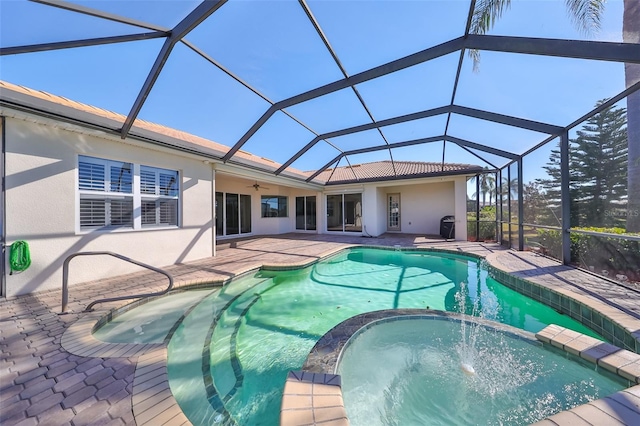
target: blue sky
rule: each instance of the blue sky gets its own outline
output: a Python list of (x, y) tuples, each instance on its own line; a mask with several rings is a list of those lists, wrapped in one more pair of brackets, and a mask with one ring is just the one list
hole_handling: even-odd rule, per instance
[[(341, 73), (314, 30), (297, 1), (229, 1), (186, 38), (274, 102), (342, 78)], [(623, 64), (488, 52), (482, 52), (480, 72), (473, 72), (471, 61), (465, 57), (455, 104), (566, 126), (591, 109), (599, 99), (613, 96), (624, 89)], [(351, 75), (463, 35), (469, 0), (417, 1), (308, 1), (309, 6), (349, 75)], [(60, 95), (127, 115), (163, 42), (155, 40), (0, 57), (0, 79)], [(180, 43), (172, 53), (138, 117), (171, 126), (232, 147), (270, 105)], [(450, 104), (459, 54), (453, 54), (356, 86), (376, 120)], [(3, 47), (84, 38), (101, 37), (147, 31), (22, 0), (0, 0), (0, 43)], [(511, 9), (489, 34), (501, 35), (621, 41), (622, 0), (608, 0), (601, 31), (590, 36), (578, 33), (568, 18), (563, 0), (514, 0)], [(288, 112), (319, 134), (371, 121), (350, 88), (288, 108)], [(242, 149), (283, 163), (315, 135), (282, 113), (277, 113)], [(449, 122), (449, 135), (520, 153), (544, 139), (545, 135), (456, 115)], [(179, 1), (80, 1), (75, 3), (171, 28), (199, 2), (183, 0)], [(300, 170), (314, 170), (322, 166), (342, 151), (385, 143), (376, 130), (331, 139), (332, 146), (322, 141), (292, 165)], [(389, 143), (443, 134), (447, 116), (438, 116), (416, 122), (382, 128)], [(394, 160), (441, 161), (442, 142), (394, 150)], [(550, 152), (545, 148), (531, 157), (525, 180), (539, 177)], [(482, 164), (479, 159), (449, 143), (444, 158), (449, 162)], [(350, 157), (350, 163), (390, 159), (387, 150)], [(483, 153), (489, 161), (501, 166), (507, 160)]]

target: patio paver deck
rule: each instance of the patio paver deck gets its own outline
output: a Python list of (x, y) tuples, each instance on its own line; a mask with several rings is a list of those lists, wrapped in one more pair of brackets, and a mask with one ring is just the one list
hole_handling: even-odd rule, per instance
[[(79, 334), (73, 340), (65, 333), (89, 328), (82, 319), (90, 315), (82, 312), (87, 304), (98, 298), (163, 290), (166, 286), (166, 277), (144, 271), (70, 287), (69, 313), (61, 315), (61, 291), (51, 291), (0, 300), (0, 423), (5, 426), (47, 424), (61, 425), (100, 424), (116, 425), (151, 424), (183, 424), (188, 422), (181, 412), (175, 411), (173, 398), (166, 394), (166, 375), (161, 358), (165, 352), (155, 344), (141, 350), (135, 347), (97, 347), (91, 336)], [(386, 234), (380, 238), (336, 235), (288, 234), (271, 237), (258, 237), (226, 243), (220, 241), (217, 256), (166, 268), (175, 277), (176, 287), (222, 280), (263, 265), (281, 266), (306, 264), (351, 245), (370, 245), (439, 248), (477, 254), (486, 257), (490, 264), (502, 270), (578, 298), (587, 305), (592, 304), (608, 311), (609, 316), (640, 340), (640, 291), (620, 286), (585, 272), (562, 266), (537, 254), (507, 250), (495, 244), (457, 242), (405, 234)], [(128, 302), (114, 302), (96, 306), (96, 317)], [(152, 368), (156, 375), (136, 374), (136, 365)]]

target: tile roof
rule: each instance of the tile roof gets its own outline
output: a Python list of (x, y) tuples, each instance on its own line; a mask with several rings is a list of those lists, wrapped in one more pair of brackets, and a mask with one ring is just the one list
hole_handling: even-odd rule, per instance
[(383, 161), (340, 167), (333, 169), (327, 169), (318, 176), (317, 179), (328, 184), (336, 184), (374, 181), (398, 179), (404, 179), (469, 173), (471, 174), (482, 170), (482, 167), (476, 165), (438, 162), (390, 161)]
[[(230, 147), (183, 131), (140, 119), (136, 119), (130, 133), (137, 136), (145, 136), (154, 140), (153, 135), (169, 137), (176, 147), (184, 147), (193, 149), (203, 154), (208, 154), (220, 158), (228, 152)], [(112, 129), (118, 129), (124, 122), (127, 116), (104, 109), (71, 100), (61, 96), (51, 94), (47, 92), (35, 90), (0, 80), (0, 93), (3, 100), (8, 94), (7, 90), (49, 102), (55, 105), (70, 108), (78, 112), (85, 113), (98, 118), (106, 119), (112, 122)], [(240, 149), (233, 158), (240, 163), (251, 166), (256, 166), (268, 171), (275, 171), (282, 165), (269, 159), (254, 155)], [(302, 179), (306, 179), (310, 174), (289, 167), (284, 174)]]
[[(332, 184), (415, 178), (456, 174), (474, 173), (483, 169), (479, 166), (463, 164), (399, 161), (381, 161), (328, 169), (312, 180), (316, 184)], [(0, 90), (1, 98), (25, 101), (25, 96), (47, 102), (45, 112), (60, 114), (59, 107), (63, 107), (62, 113), (74, 120), (81, 116), (81, 121), (115, 130), (124, 123), (126, 116), (45, 92), (31, 89), (0, 80)], [(130, 134), (161, 142), (178, 149), (182, 148), (205, 155), (221, 158), (230, 150), (228, 146), (182, 131), (136, 118)], [(269, 159), (240, 150), (233, 157), (233, 162), (271, 172), (277, 170), (281, 164)], [(316, 172), (314, 171), (301, 171), (289, 167), (281, 175), (305, 180)], [(43, 104), (30, 102), (27, 106), (42, 108)]]

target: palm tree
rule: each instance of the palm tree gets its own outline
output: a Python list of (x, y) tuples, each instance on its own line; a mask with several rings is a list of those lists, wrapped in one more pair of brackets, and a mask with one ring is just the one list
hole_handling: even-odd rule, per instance
[(486, 206), (486, 196), (489, 195), (489, 206), (491, 206), (493, 201), (493, 196), (495, 193), (495, 178), (493, 174), (489, 173), (484, 173), (479, 176), (479, 181), (480, 191), (482, 195), (482, 207)]
[[(628, 232), (640, 232), (640, 91), (636, 91), (627, 97), (627, 104), (628, 122), (627, 126), (628, 146), (628, 199), (627, 222), (626, 228)], [(580, 31), (588, 34), (600, 29), (600, 21), (607, 0), (565, 0), (568, 11), (575, 25)], [(510, 6), (512, 0), (477, 0), (470, 29), (472, 34), (484, 34), (492, 28), (495, 23)], [(624, 0), (623, 25), (623, 43), (640, 43), (640, 0)], [(640, 80), (640, 64), (625, 63), (625, 83), (628, 88)], [(474, 62), (474, 70), (478, 67), (480, 56), (478, 51), (470, 50), (469, 54)]]
[[(489, 206), (491, 206), (493, 202), (493, 197), (496, 193), (495, 186), (495, 176), (493, 173), (485, 172), (471, 178), (471, 182), (475, 182), (478, 178), (480, 188), (479, 193), (482, 194), (482, 207), (486, 206), (486, 196), (489, 195)], [(474, 193), (473, 192), (472, 197), (478, 197), (478, 194)], [(486, 166), (484, 170), (489, 170)]]
[(493, 174), (485, 174), (485, 187), (489, 196), (489, 206), (493, 206), (493, 198), (495, 194), (496, 196), (496, 176)]
[(518, 179), (514, 178), (509, 181), (507, 177), (503, 177), (502, 182), (502, 189), (501, 194), (505, 200), (510, 195), (512, 201), (518, 198)]

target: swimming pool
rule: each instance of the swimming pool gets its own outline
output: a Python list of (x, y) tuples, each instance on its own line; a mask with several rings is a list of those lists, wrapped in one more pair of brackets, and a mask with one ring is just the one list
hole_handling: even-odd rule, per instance
[(535, 333), (551, 322), (591, 336), (597, 336), (586, 327), (544, 305), (507, 288), (491, 278), (477, 259), (459, 255), (419, 251), (399, 251), (354, 247), (305, 269), (288, 271), (261, 271), (231, 282), (218, 292), (207, 297), (195, 307), (176, 330), (168, 346), (168, 368), (171, 390), (187, 417), (195, 424), (277, 425), (283, 385), (288, 371), (299, 369), (317, 340), (337, 324), (360, 313), (384, 309), (410, 308), (435, 309), (457, 312), (461, 308), (455, 297), (462, 282), (466, 283), (469, 310), (474, 303), (485, 317)]
[(352, 426), (422, 425), (529, 425), (556, 413), (609, 395), (628, 387), (629, 383), (602, 369), (598, 371), (576, 358), (543, 345), (531, 334), (499, 324), (483, 321), (479, 323), (458, 317), (435, 315), (409, 315), (386, 318), (371, 322), (354, 333), (345, 344), (337, 364), (336, 373), (341, 375), (344, 404)]
[(102, 341), (112, 343), (163, 343), (171, 329), (180, 321), (182, 316), (196, 303), (218, 290), (206, 289), (204, 290), (193, 290), (173, 293), (169, 296), (155, 298), (141, 301), (139, 305), (145, 305), (142, 309), (131, 308), (111, 319), (106, 325), (99, 327), (93, 332), (93, 336)]

